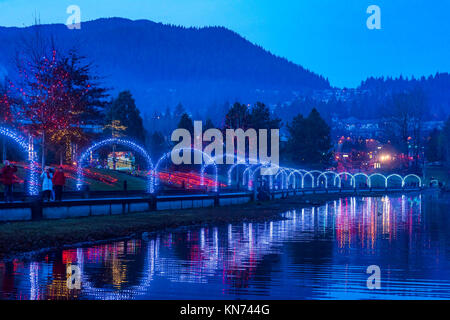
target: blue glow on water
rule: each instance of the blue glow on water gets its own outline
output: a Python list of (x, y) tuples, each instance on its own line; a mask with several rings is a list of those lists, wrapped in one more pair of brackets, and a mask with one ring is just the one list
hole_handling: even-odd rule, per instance
[[(243, 223), (204, 228), (197, 227), (158, 234), (143, 240), (118, 241), (108, 244), (52, 252), (30, 261), (0, 262), (0, 299), (260, 299), (450, 299), (450, 226), (448, 212), (450, 202), (442, 200), (427, 201), (421, 196), (375, 198), (346, 198), (315, 208), (300, 209), (285, 213), (286, 220), (260, 223)], [(66, 269), (69, 264), (79, 265), (81, 272), (81, 290), (67, 290)], [(368, 276), (365, 271), (369, 265), (378, 265), (381, 270), (381, 290), (369, 290), (366, 284)]]

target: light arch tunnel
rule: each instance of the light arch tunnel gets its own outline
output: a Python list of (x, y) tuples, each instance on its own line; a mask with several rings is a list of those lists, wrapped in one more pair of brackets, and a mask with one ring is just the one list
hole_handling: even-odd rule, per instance
[[(278, 172), (274, 175), (262, 178), (262, 180), (266, 179), (269, 183), (271, 190), (275, 185), (279, 189), (288, 189), (323, 188), (327, 189), (332, 187), (337, 188), (351, 188), (355, 189), (374, 188), (405, 188), (410, 184), (415, 187), (423, 187), (422, 179), (418, 175), (410, 174), (403, 176), (396, 174), (384, 175), (380, 173), (376, 173), (369, 175), (365, 173), (356, 173), (327, 171), (295, 169), (294, 168), (278, 167)], [(232, 166), (228, 172), (228, 185), (230, 188), (233, 184), (232, 173), (238, 166), (244, 166), (245, 168), (237, 183), (247, 187), (249, 191), (252, 190), (256, 177), (257, 172), (262, 168), (270, 166), (270, 163), (258, 164), (240, 163)]]
[(201, 185), (204, 186), (204, 175), (208, 167), (212, 166), (214, 171), (214, 183), (215, 181), (214, 191), (217, 191), (219, 183), (217, 167), (214, 160), (205, 153), (204, 152), (194, 148), (180, 148), (164, 154), (159, 159), (155, 166), (148, 152), (143, 147), (132, 141), (126, 139), (116, 138), (109, 138), (111, 139), (106, 139), (93, 144), (82, 153), (77, 162), (77, 190), (82, 191), (84, 183), (83, 180), (83, 170), (90, 155), (94, 151), (103, 147), (115, 145), (124, 146), (140, 154), (146, 162), (147, 179), (146, 190), (149, 193), (154, 193), (160, 182), (159, 175), (162, 165), (170, 159), (172, 152), (187, 152), (185, 151), (201, 154), (202, 158), (206, 160), (206, 164), (202, 165), (201, 170)]
[(12, 129), (4, 127), (0, 127), (0, 136), (6, 138), (16, 146), (20, 149), (21, 152), (24, 156), (29, 167), (26, 183), (27, 183), (26, 189), (28, 195), (32, 196), (36, 196), (39, 192), (38, 177), (38, 171), (35, 154), (33, 150), (33, 143), (31, 139), (28, 140), (19, 133)]
[[(228, 169), (226, 173), (227, 180), (226, 185), (230, 188), (234, 186), (242, 186), (249, 190), (253, 190), (254, 185), (258, 178), (268, 183), (270, 189), (279, 189), (284, 190), (288, 189), (323, 188), (343, 188), (348, 187), (356, 189), (365, 187), (372, 188), (407, 187), (409, 182), (422, 188), (422, 180), (419, 176), (412, 174), (403, 177), (397, 174), (384, 175), (379, 173), (371, 174), (327, 171), (309, 170), (281, 167), (277, 165), (252, 159), (243, 160), (234, 155), (222, 154), (223, 159), (231, 157), (234, 163)], [(147, 192), (154, 193), (159, 184), (159, 174), (161, 166), (170, 159), (172, 152), (192, 152), (201, 156), (205, 163), (200, 168), (201, 185), (204, 185), (204, 178), (207, 171), (211, 167), (214, 184), (214, 191), (218, 191), (219, 182), (218, 157), (212, 157), (200, 150), (193, 148), (182, 148), (163, 154), (155, 165), (147, 151), (141, 146), (129, 140), (117, 138), (110, 138), (94, 144), (83, 152), (78, 161), (77, 176), (77, 189), (81, 190), (83, 185), (82, 174), (83, 167), (91, 152), (103, 147), (116, 144), (128, 147), (142, 155), (146, 162), (148, 173)], [(261, 169), (274, 169), (276, 173), (272, 175), (261, 175)]]

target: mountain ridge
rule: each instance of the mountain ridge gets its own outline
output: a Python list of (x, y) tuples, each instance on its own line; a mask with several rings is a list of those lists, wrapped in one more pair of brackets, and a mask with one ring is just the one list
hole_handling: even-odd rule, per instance
[[(133, 20), (122, 18), (103, 18), (81, 23), (81, 30), (69, 30), (64, 24), (46, 24), (37, 26), (44, 35), (54, 37), (59, 48), (66, 51), (75, 46), (85, 56), (96, 65), (100, 76), (106, 77), (105, 86), (113, 88), (113, 93), (129, 89), (136, 98), (138, 105), (142, 111), (158, 110), (181, 102), (189, 108), (208, 107), (214, 102), (238, 100), (251, 103), (259, 99), (270, 103), (284, 100), (292, 96), (295, 92), (304, 94), (311, 91), (331, 88), (328, 80), (285, 58), (277, 56), (241, 36), (235, 32), (224, 27), (211, 26), (207, 27), (183, 27), (159, 23), (148, 20)], [(0, 41), (6, 45), (0, 53), (0, 65), (10, 74), (14, 74), (14, 68), (9, 61), (14, 54), (14, 40), (29, 36), (35, 26), (21, 28), (13, 27), (0, 27)]]

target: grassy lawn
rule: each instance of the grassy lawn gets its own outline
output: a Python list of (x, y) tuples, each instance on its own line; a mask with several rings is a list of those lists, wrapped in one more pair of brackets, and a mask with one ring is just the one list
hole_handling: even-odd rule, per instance
[[(126, 180), (128, 185), (128, 190), (133, 191), (146, 190), (146, 186), (147, 180), (143, 177), (136, 177), (126, 173), (122, 172), (104, 169), (89, 169), (92, 173), (98, 174), (102, 176), (107, 176), (115, 180), (115, 183), (105, 183), (98, 179), (88, 178), (83, 180), (89, 185), (91, 191), (116, 191), (123, 190), (124, 181)], [(76, 176), (73, 176), (73, 178), (67, 180), (67, 185), (70, 189), (75, 190), (76, 188)]]

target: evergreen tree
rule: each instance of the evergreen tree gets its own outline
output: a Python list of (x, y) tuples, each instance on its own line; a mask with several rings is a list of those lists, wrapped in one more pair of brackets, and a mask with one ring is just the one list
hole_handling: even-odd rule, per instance
[(179, 119), (183, 116), (182, 115), (186, 113), (185, 109), (181, 103), (179, 103), (175, 108), (174, 114), (172, 115), (176, 118), (174, 119)]
[(256, 129), (256, 130), (261, 129), (279, 129), (281, 126), (281, 120), (277, 118), (272, 118), (269, 108), (264, 104), (260, 102), (257, 102), (250, 112), (249, 117), (249, 127)]
[(73, 49), (67, 55), (63, 54), (50, 45), (43, 45), (38, 54), (30, 53), (35, 48), (29, 47), (30, 52), (20, 53), (18, 57), (18, 67), (21, 77), (16, 84), (11, 84), (11, 91), (15, 91), (15, 104), (14, 109), (18, 119), (23, 120), (23, 129), (33, 136), (41, 138), (42, 150), (42, 162), (44, 166), (47, 147), (60, 151), (61, 159), (65, 151), (67, 161), (71, 161), (72, 154), (71, 149), (72, 143), (81, 143), (87, 140), (87, 134), (80, 128), (80, 124), (94, 124), (102, 122), (99, 114), (103, 109), (106, 103), (106, 90), (98, 85), (98, 78), (91, 73), (92, 65), (84, 62), (84, 57), (79, 56)]
[(250, 127), (250, 115), (249, 110), (247, 105), (241, 104), (237, 101), (230, 109), (227, 114), (225, 120), (225, 129), (235, 129), (240, 128), (244, 130)]
[(194, 133), (194, 126), (193, 121), (190, 116), (186, 113), (185, 113), (181, 115), (181, 118), (178, 124), (178, 128), (188, 130), (191, 134), (192, 137)]
[(300, 114), (296, 116), (288, 127), (288, 131), (290, 136), (288, 141), (287, 150), (293, 161), (301, 164), (316, 165), (321, 165), (323, 166), (329, 164), (332, 155), (330, 151), (332, 147), (330, 132), (330, 128), (320, 115), (316, 109), (314, 108), (306, 119)]
[(117, 98), (113, 100), (106, 114), (106, 118), (109, 124), (114, 122), (119, 121), (121, 125), (125, 127), (124, 134), (142, 143), (145, 141), (145, 130), (143, 124), (143, 120), (137, 107), (130, 91), (123, 91), (119, 93)]

